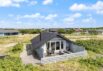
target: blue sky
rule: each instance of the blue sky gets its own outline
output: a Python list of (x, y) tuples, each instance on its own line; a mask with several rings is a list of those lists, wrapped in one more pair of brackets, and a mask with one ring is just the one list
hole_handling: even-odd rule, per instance
[(69, 28), (74, 27), (78, 28), (83, 27), (103, 27), (103, 0), (0, 0), (0, 28)]

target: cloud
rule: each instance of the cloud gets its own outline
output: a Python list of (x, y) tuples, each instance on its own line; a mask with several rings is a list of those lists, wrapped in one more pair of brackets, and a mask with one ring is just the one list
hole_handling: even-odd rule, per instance
[(23, 19), (37, 19), (44, 18), (44, 16), (43, 16), (39, 13), (34, 13), (36, 14), (31, 14), (19, 15), (16, 16), (16, 20)]
[(41, 14), (39, 13), (34, 13), (36, 14), (26, 15), (22, 16), (22, 18), (40, 18), (41, 16)]
[(20, 7), (20, 4), (26, 2), (26, 3), (30, 1), (27, 0), (0, 0), (0, 7), (12, 7), (10, 6), (15, 7)]
[(43, 6), (44, 5), (52, 4), (53, 2), (53, 0), (44, 0), (43, 2)]
[(86, 5), (82, 4), (78, 4), (77, 3), (73, 4), (70, 8), (70, 10), (75, 11), (79, 11), (87, 9)]
[(103, 14), (103, 1), (98, 1), (94, 4), (88, 5), (82, 4), (78, 4), (76, 3), (72, 5), (69, 9), (72, 11), (79, 11), (88, 10), (92, 10), (96, 12), (98, 14)]
[(78, 18), (82, 16), (80, 13), (76, 13), (74, 14), (70, 17), (77, 18)]
[(64, 22), (67, 23), (74, 23), (76, 19), (80, 18), (82, 15), (80, 13), (76, 13), (74, 14), (73, 14), (68, 17), (64, 18)]
[(48, 14), (47, 16), (43, 15), (39, 14), (41, 13), (36, 13), (34, 14), (27, 14), (22, 16), (20, 15), (17, 16), (17, 20), (20, 19), (27, 19), (25, 18), (30, 19), (42, 19), (47, 21), (48, 20), (52, 20), (58, 16), (57, 14)]
[(98, 1), (96, 4), (92, 5), (92, 8), (90, 8), (96, 11), (96, 13), (101, 14), (103, 14), (103, 1)]
[(58, 16), (57, 14), (50, 14), (44, 18), (46, 19), (44, 20), (52, 20)]
[(93, 17), (89, 17), (89, 18), (82, 19), (82, 23), (87, 24), (93, 24), (97, 22), (95, 21), (97, 20), (93, 19)]

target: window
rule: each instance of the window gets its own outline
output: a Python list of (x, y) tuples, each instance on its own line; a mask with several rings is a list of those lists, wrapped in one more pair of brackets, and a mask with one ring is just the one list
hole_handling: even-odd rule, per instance
[(60, 48), (60, 42), (56, 42), (56, 50), (59, 50)]
[(61, 41), (61, 49), (63, 49), (63, 41)]
[(51, 49), (54, 50), (55, 50), (55, 42), (51, 42)]

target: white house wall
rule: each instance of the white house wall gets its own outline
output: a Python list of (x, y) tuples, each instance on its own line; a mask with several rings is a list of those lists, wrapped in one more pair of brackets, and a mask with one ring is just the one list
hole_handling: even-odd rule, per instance
[(47, 49), (46, 44), (46, 43), (40, 47), (43, 49), (43, 53), (46, 54)]
[(0, 33), (0, 36), (4, 36), (4, 34), (2, 33)]

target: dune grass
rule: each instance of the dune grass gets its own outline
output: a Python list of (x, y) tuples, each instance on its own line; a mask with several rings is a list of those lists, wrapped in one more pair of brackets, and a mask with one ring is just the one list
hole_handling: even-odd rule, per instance
[[(7, 37), (0, 38), (0, 42), (2, 38), (3, 39), (2, 43), (4, 44), (11, 43), (14, 39), (17, 44), (15, 46), (8, 48), (5, 49), (9, 49), (4, 53), (6, 53), (10, 56), (5, 57), (7, 58), (1, 59), (0, 60), (0, 71), (103, 71), (103, 56), (96, 56), (98, 55), (96, 54), (100, 54), (102, 55), (103, 53), (103, 40), (82, 40), (76, 41), (76, 44), (81, 45), (86, 48), (87, 52), (88, 52), (88, 56), (83, 58), (79, 57), (78, 58), (70, 59), (65, 61), (54, 63), (43, 65), (36, 65), (34, 66), (30, 64), (26, 65), (24, 65), (21, 61), (20, 57), (19, 56), (23, 49), (23, 45), (24, 43), (28, 43), (30, 40), (34, 35), (23, 35), (22, 37), (21, 35), (21, 39), (19, 36)], [(8, 42), (4, 41), (6, 40), (10, 41)], [(1, 46), (0, 48), (2, 48)]]

